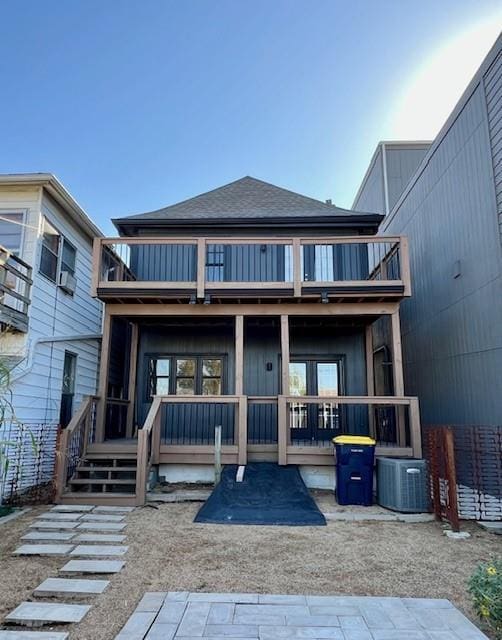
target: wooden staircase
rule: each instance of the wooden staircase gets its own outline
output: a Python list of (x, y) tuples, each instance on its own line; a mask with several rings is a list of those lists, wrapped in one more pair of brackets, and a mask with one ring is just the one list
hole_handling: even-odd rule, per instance
[(73, 474), (67, 483), (66, 489), (63, 493), (60, 500), (62, 504), (101, 504), (132, 505), (136, 504), (136, 490), (137, 454), (133, 453), (87, 453), (75, 469)]

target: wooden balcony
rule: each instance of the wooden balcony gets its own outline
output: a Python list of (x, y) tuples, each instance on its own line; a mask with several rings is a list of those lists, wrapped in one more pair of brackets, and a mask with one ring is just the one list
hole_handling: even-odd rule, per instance
[(248, 238), (194, 238), (172, 237), (146, 238), (95, 238), (93, 262), (96, 266), (92, 295), (110, 303), (139, 302), (161, 303), (264, 302), (394, 302), (411, 295), (408, 247), (406, 237), (353, 236), (288, 238), (270, 237)]
[(30, 291), (32, 283), (32, 267), (0, 245), (0, 328), (16, 330), (24, 333), (28, 331), (28, 308), (31, 300)]

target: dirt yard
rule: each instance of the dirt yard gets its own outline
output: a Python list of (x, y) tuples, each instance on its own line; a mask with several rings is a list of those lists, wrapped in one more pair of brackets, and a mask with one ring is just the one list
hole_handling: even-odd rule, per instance
[[(468, 615), (472, 616), (465, 584), (476, 564), (500, 553), (500, 538), (483, 531), (473, 523), (463, 527), (473, 535), (470, 539), (461, 541), (447, 539), (440, 524), (362, 523), (346, 523), (330, 522), (327, 527), (270, 527), (199, 525), (191, 522), (200, 505), (192, 503), (139, 508), (128, 516), (126, 566), (121, 573), (111, 578), (110, 589), (94, 601), (95, 605), (80, 625), (71, 625), (70, 640), (112, 640), (120, 629), (145, 591), (184, 590), (225, 592), (229, 591), (301, 594), (335, 594), (432, 597), (448, 598)], [(23, 600), (30, 598), (32, 590), (45, 578), (56, 576), (58, 568), (65, 562), (63, 558), (17, 558), (10, 556), (33, 517), (47, 508), (37, 507), (21, 517), (0, 526), (0, 619)]]

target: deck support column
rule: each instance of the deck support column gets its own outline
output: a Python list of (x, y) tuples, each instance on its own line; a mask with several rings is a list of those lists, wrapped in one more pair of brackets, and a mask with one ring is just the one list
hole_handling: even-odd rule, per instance
[(290, 349), (289, 318), (287, 315), (281, 315), (281, 361), (282, 365), (281, 378), (281, 393), (283, 397), (278, 397), (278, 461), (279, 465), (287, 465), (287, 449), (289, 438), (289, 434), (287, 414), (287, 404), (283, 396), (289, 395), (289, 369)]
[[(392, 340), (393, 368), (393, 374), (394, 394), (400, 397), (404, 397), (404, 388), (403, 365), (400, 322), (399, 309), (391, 314)], [(401, 447), (406, 445), (406, 435), (405, 412), (404, 407), (400, 406), (397, 409), (398, 435), (398, 443)]]
[[(373, 361), (373, 339), (372, 324), (370, 324), (365, 327), (365, 341), (366, 363), (366, 373), (367, 395), (370, 396), (375, 396), (374, 366)], [(373, 405), (368, 405), (368, 417), (369, 431), (372, 438), (376, 435), (375, 430), (374, 409)]]
[(108, 305), (105, 305), (103, 324), (103, 331), (101, 347), (98, 394), (99, 398), (96, 417), (96, 442), (103, 442), (105, 438), (105, 426), (106, 406), (108, 391), (108, 374), (111, 339), (111, 324), (112, 318), (108, 309)]
[(236, 409), (236, 430), (235, 441), (238, 447), (238, 465), (244, 465), (247, 463), (247, 400), (243, 397), (244, 391), (243, 379), (244, 377), (244, 317), (238, 314), (235, 319), (235, 395), (240, 397)]
[(131, 338), (129, 364), (128, 395), (129, 404), (127, 410), (126, 438), (132, 438), (134, 430), (134, 418), (135, 414), (134, 410), (135, 406), (136, 390), (137, 363), (138, 347), (138, 324), (134, 322), (131, 326)]

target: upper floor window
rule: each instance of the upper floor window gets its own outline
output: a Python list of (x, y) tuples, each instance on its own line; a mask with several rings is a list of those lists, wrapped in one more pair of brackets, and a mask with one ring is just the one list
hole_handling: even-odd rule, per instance
[(39, 272), (54, 282), (57, 282), (58, 264), (59, 254), (61, 242), (61, 237), (58, 231), (44, 218), (42, 233), (42, 243)]
[(0, 244), (12, 254), (19, 256), (21, 252), (23, 231), (24, 213), (4, 212), (6, 213), (0, 211)]
[(71, 276), (75, 276), (76, 266), (76, 249), (45, 217), (43, 221), (40, 261), (39, 272), (55, 283), (61, 284), (60, 273), (64, 272), (68, 272)]
[(63, 240), (61, 260), (61, 271), (66, 271), (73, 275), (75, 274), (76, 254), (76, 249), (69, 242), (65, 237)]

